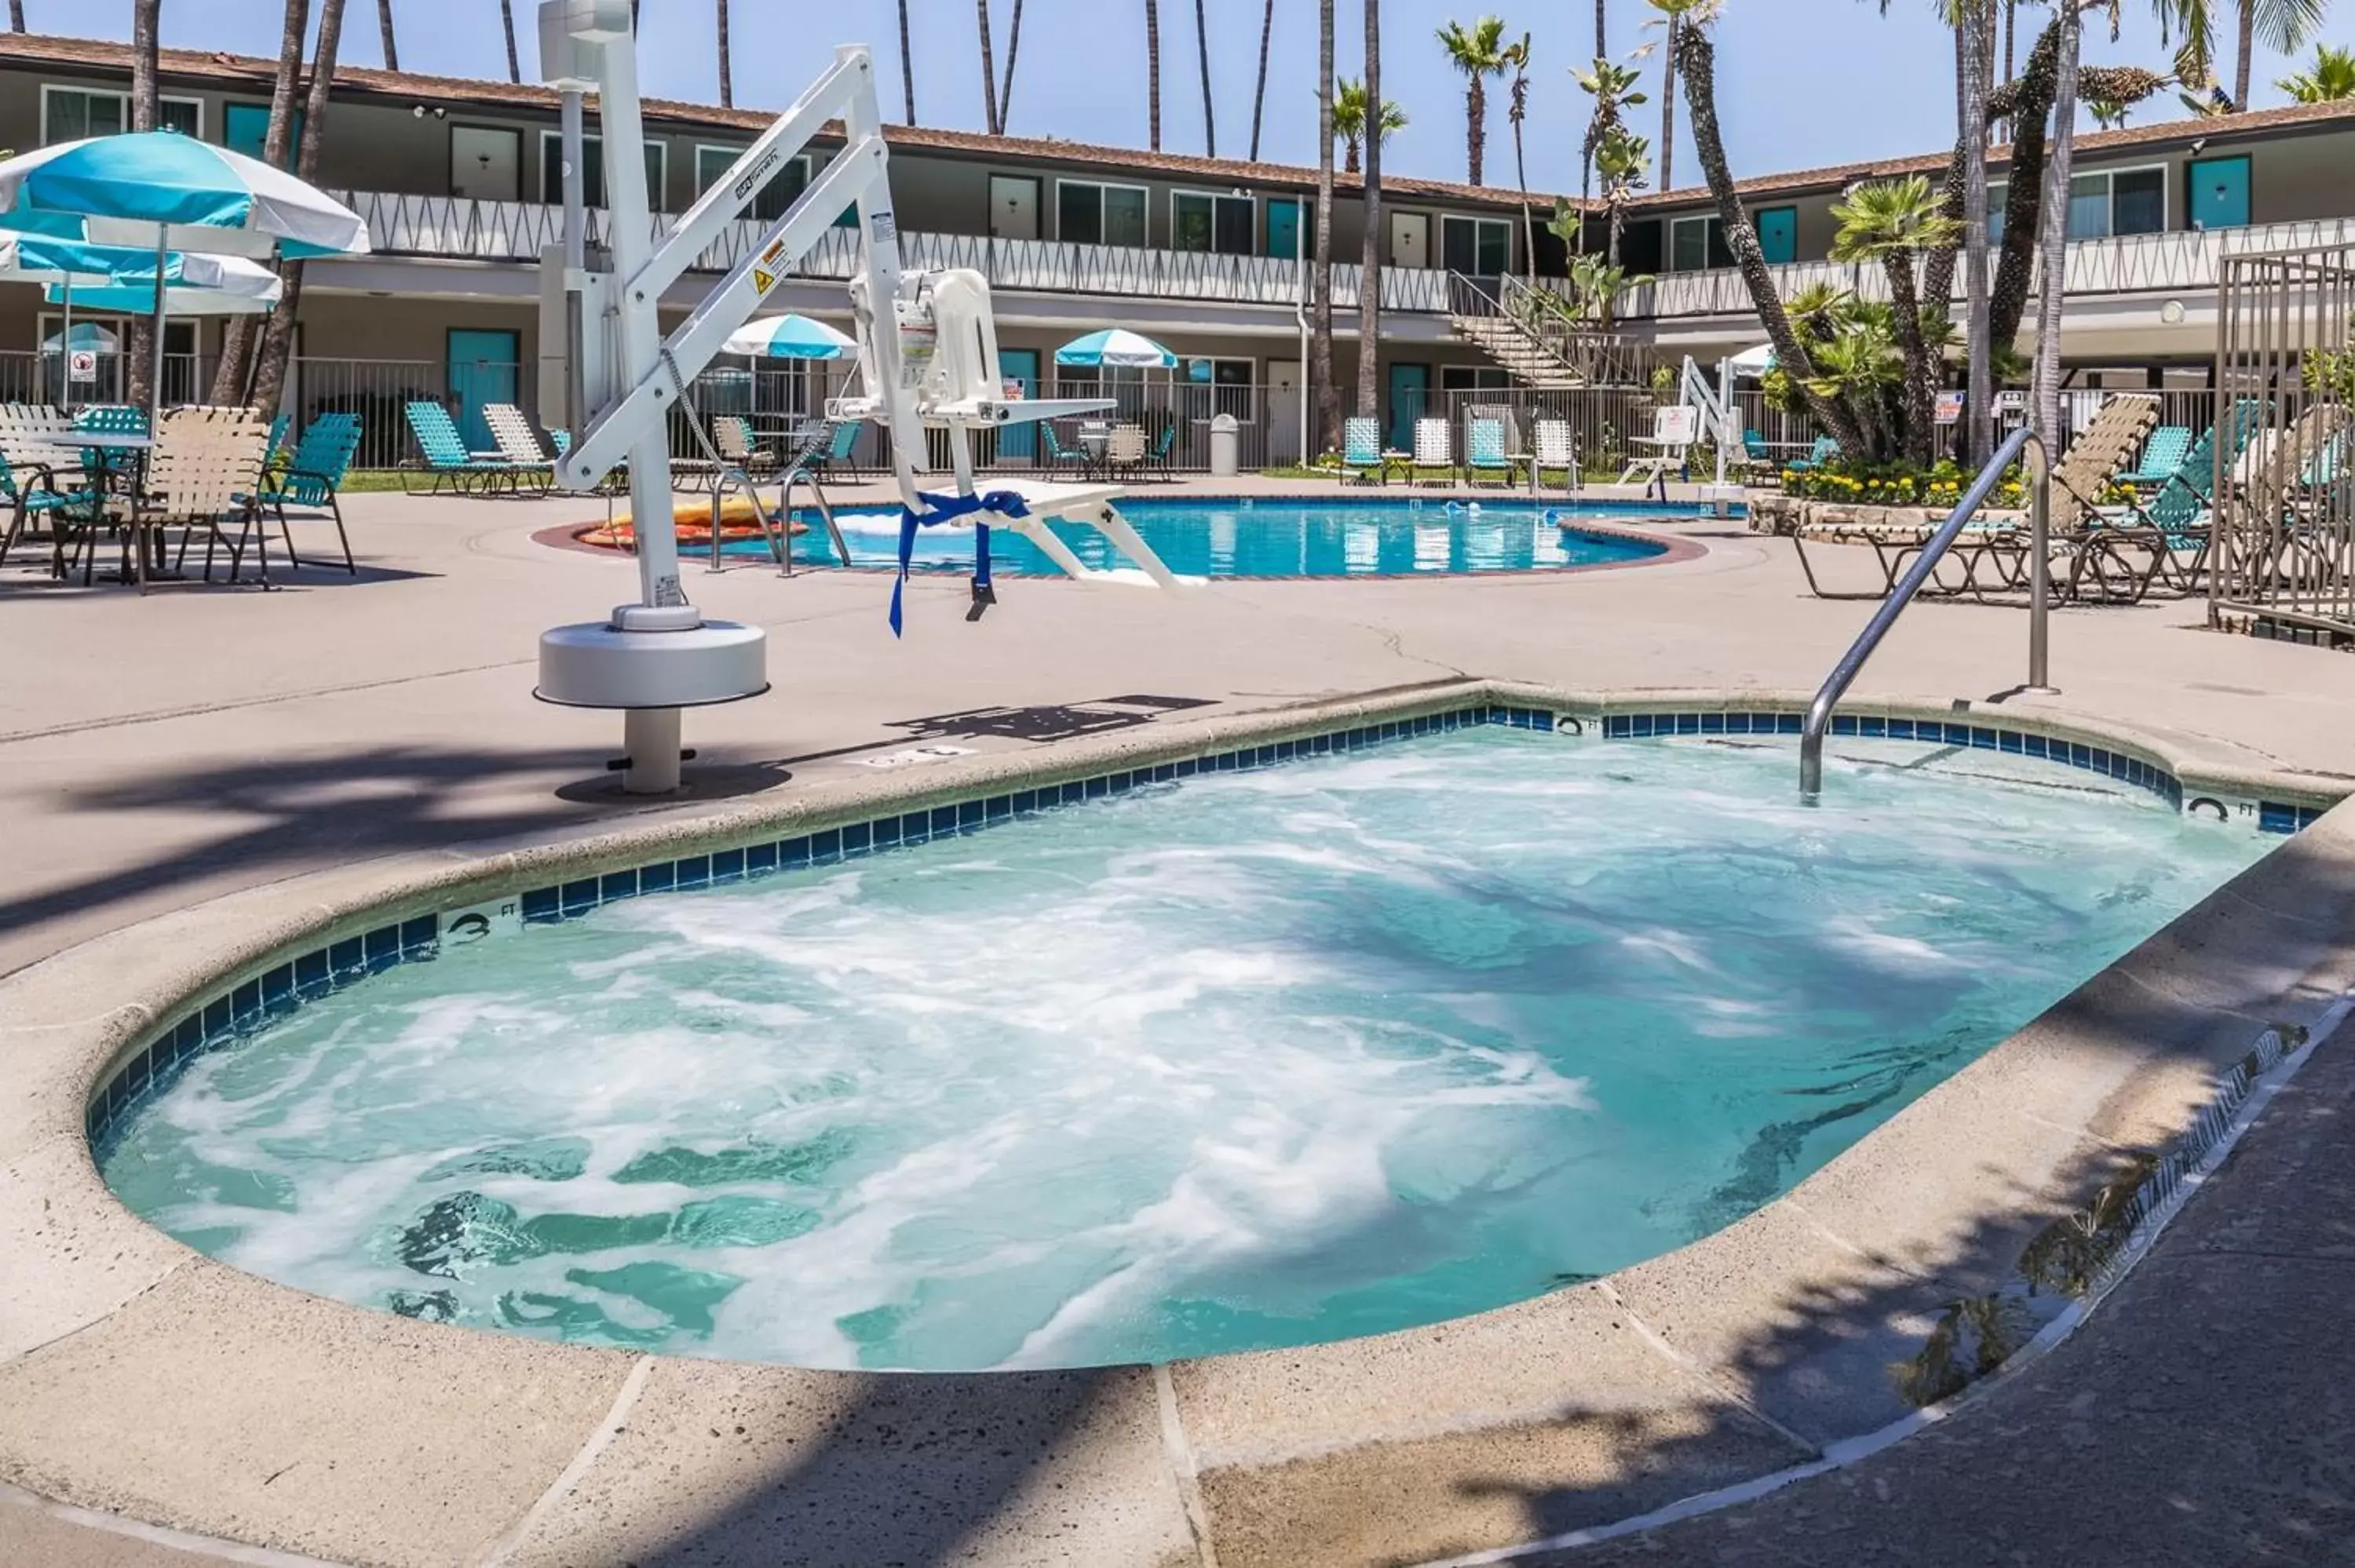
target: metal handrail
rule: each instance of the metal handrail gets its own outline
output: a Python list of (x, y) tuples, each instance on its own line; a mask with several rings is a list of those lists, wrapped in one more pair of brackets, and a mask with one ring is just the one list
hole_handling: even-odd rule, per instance
[(1835, 707), (1892, 626), (2013, 463), (2031, 449), (2031, 687), (2043, 687), (2046, 596), (2045, 556), (2049, 531), (2049, 461), (2044, 445), (2030, 429), (2023, 428), (2008, 438), (1828, 675), (1811, 704), (1803, 726), (1800, 749), (1801, 795), (1804, 801), (1814, 804), (1821, 791), (1823, 746)]

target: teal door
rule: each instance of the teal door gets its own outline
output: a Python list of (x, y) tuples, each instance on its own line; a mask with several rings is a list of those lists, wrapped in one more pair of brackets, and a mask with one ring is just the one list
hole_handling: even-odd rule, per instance
[(1412, 451), (1415, 421), (1424, 416), (1429, 402), (1430, 375), (1428, 365), (1413, 363), (1393, 363), (1389, 369), (1388, 382), (1389, 422), (1384, 444), (1390, 450)]
[[(269, 122), (269, 111), (266, 106), (233, 103), (223, 107), (223, 146), (261, 162), (263, 156)], [(294, 111), (290, 121), (284, 166), (292, 169), (299, 142), (304, 117), (301, 111)]]
[[(1039, 358), (1037, 350), (1000, 349), (998, 355), (1001, 380), (1019, 383), (1024, 398), (1036, 397), (1039, 394)], [(1033, 461), (1037, 451), (1035, 427), (1029, 423), (1003, 426), (999, 432), (998, 450), (1000, 458)]]
[(1263, 206), (1263, 256), (1292, 260), (1301, 255), (1301, 205), (1296, 199), (1271, 198)]
[(1796, 216), (1795, 207), (1785, 207), (1763, 209), (1756, 215), (1756, 227), (1764, 259), (1768, 264), (1783, 264), (1796, 261)]
[(2192, 161), (2187, 167), (2190, 221), (2194, 229), (2216, 229), (2246, 227), (2251, 223), (2251, 160), (2245, 155)]
[(446, 338), (448, 390), (455, 408), (460, 433), (470, 451), (494, 450), (496, 444), (481, 412), (487, 403), (516, 403), (519, 375), (519, 334), (513, 331), (450, 329)]

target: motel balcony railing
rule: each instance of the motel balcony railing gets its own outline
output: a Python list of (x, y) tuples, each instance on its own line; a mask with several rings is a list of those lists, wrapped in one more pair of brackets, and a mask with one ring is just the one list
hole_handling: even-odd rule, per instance
[[(1290, 259), (903, 231), (900, 237), (903, 265), (930, 269), (974, 269), (1000, 290), (1098, 294), (1290, 307), (1305, 299), (1303, 265)], [(349, 191), (336, 194), (367, 219), (372, 247), (378, 255), (528, 263), (562, 240), (562, 209), (552, 205)], [(1443, 313), (1447, 304), (1445, 271), (1386, 268), (1381, 278), (1384, 310)], [(855, 232), (846, 227), (829, 233), (794, 269), (794, 276), (847, 281), (858, 261)], [(756, 248), (767, 226), (749, 219), (735, 222), (697, 260), (694, 270), (724, 273)], [(1335, 307), (1358, 308), (1362, 269), (1352, 264), (1334, 267)], [(610, 211), (591, 209), (586, 227), (590, 244), (603, 244), (612, 221)], [(656, 236), (666, 234), (677, 219), (660, 214), (652, 222)]]
[[(2223, 256), (2355, 242), (2355, 218), (2307, 220), (2228, 229), (2179, 231), (2073, 241), (2065, 251), (2065, 290), (2070, 297), (2211, 290), (2217, 286)], [(1614, 308), (1622, 319), (1663, 319), (1752, 314), (1753, 300), (1738, 270), (1714, 270), (1667, 273), (1628, 292)], [(1785, 301), (1809, 285), (1828, 285), (1869, 301), (1888, 301), (1887, 275), (1878, 263), (1856, 264), (1824, 261), (1776, 265), (1769, 269)], [(1954, 297), (1961, 300), (1965, 282), (1957, 270)]]

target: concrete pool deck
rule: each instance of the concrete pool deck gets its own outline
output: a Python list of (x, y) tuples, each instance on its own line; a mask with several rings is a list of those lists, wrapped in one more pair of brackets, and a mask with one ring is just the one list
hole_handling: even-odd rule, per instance
[[(919, 1409), (901, 1381), (656, 1361), (436, 1329), (309, 1299), (192, 1256), (103, 1202), (61, 1216), (0, 1201), (9, 1255), (71, 1263), (72, 1291), (34, 1270), (0, 1291), (0, 1478), (78, 1505), (339, 1561), (772, 1561), (787, 1536), (804, 1561), (1195, 1563), (1206, 1538), (1221, 1563), (1410, 1563), (1553, 1535), (1794, 1461), (1881, 1414), (1855, 1406), (1907, 1324), (1928, 1320), (2112, 1173), (2120, 1150), (2161, 1139), (2268, 1023), (2311, 1019), (2350, 979), (2340, 945), (2355, 899), (2355, 844), (2340, 816), (2318, 825), (2108, 980), (1899, 1118), (1961, 1117), (1974, 1136), (1913, 1147), (1874, 1137), (1796, 1193), (1708, 1242), (1582, 1289), (1408, 1337), (1146, 1371), (937, 1381)], [(651, 809), (602, 792), (613, 721), (529, 704), (532, 636), (630, 595), (629, 567), (532, 545), (531, 531), (584, 514), (579, 504), (354, 498), (361, 579), (308, 571), (287, 593), (83, 593), (0, 576), (0, 651), (28, 675), (0, 697), (14, 884), (0, 895), (0, 970), (153, 916), (164, 923), (21, 975), (13, 993), (101, 959), (106, 990), (44, 1003), (67, 1024), (215, 966), (218, 943), (268, 943), (293, 906), (360, 905), (426, 863), (463, 878), (487, 841), (561, 839), (592, 826), (692, 836), (698, 819), (875, 787), (858, 757), (909, 745), (893, 722), (982, 707), (1160, 694), (1212, 705), (1052, 753), (1158, 744), (1184, 718), (1247, 724), (1348, 694), (1476, 677), (1611, 694), (1804, 690), (1863, 620), (1864, 609), (1806, 599), (1787, 545), (1708, 522), (1665, 529), (1709, 546), (1699, 560), (1591, 577), (1216, 585), (1178, 597), (1010, 578), (981, 627), (964, 625), (960, 582), (913, 585), (906, 641), (890, 641), (875, 577), (688, 576), (706, 609), (770, 625), (776, 694), (688, 717), (710, 795)], [(2199, 632), (2197, 605), (2058, 615), (2055, 703), (2002, 702), (1997, 713), (2124, 725), (2189, 767), (2355, 772), (2355, 667), (2333, 655)], [(2019, 679), (2023, 619), (2018, 611), (1926, 604), (1908, 618), (1859, 691), (1869, 697), (1980, 704)], [(54, 1105), (0, 1131), (7, 1194), (71, 1185), (81, 1107)], [(75, 1520), (0, 1498), (0, 1559), (48, 1563), (91, 1546)], [(31, 1076), (57, 1034), (30, 1007), (0, 1019), (0, 1058)], [(985, 738), (940, 774), (1021, 764), (1041, 747)], [(2006, 1096), (2014, 1069), (2039, 1086), (2034, 1116)], [(1723, 1290), (1734, 1277), (1774, 1281), (1765, 1299)], [(924, 1431), (983, 1445), (954, 1461)]]

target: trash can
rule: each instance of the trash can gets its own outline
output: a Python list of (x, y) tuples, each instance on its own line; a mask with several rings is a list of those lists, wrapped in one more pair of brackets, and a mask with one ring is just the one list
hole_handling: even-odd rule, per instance
[(1209, 463), (1211, 476), (1220, 478), (1236, 477), (1239, 471), (1239, 421), (1233, 414), (1221, 412), (1210, 420)]

